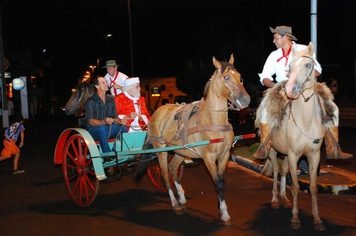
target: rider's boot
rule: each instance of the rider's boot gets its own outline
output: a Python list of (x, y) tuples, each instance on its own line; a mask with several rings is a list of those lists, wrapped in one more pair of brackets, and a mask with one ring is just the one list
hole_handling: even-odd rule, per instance
[(258, 159), (263, 159), (267, 158), (268, 154), (269, 151), (272, 145), (272, 140), (271, 138), (272, 134), (268, 125), (269, 124), (264, 123), (260, 123), (260, 145), (256, 152), (252, 156)]
[(342, 152), (342, 151), (338, 143), (339, 141), (338, 131), (338, 127), (336, 126), (334, 127), (330, 127), (326, 132), (324, 139), (325, 140), (326, 156), (327, 159), (347, 159), (353, 157), (353, 155), (351, 154)]

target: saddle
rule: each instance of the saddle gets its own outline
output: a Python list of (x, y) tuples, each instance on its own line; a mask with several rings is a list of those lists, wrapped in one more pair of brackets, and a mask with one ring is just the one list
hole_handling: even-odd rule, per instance
[[(255, 122), (255, 127), (259, 127), (261, 111), (265, 108), (269, 116), (269, 120), (268, 124), (270, 128), (278, 130), (283, 119), (286, 113), (286, 106), (292, 102), (287, 96), (285, 92), (285, 85), (287, 81), (283, 81), (276, 84), (273, 88), (267, 89), (264, 93), (264, 99), (259, 110), (259, 114)], [(321, 113), (320, 115), (324, 124), (330, 121), (333, 121), (334, 116), (334, 108), (332, 102), (334, 98), (330, 90), (325, 83), (317, 83), (317, 90), (318, 100), (321, 107)]]
[(172, 141), (176, 141), (182, 139), (183, 141), (183, 145), (186, 144), (186, 143), (188, 136), (187, 128), (189, 119), (195, 114), (196, 114), (200, 107), (200, 101), (196, 102), (194, 102), (186, 105), (181, 108), (183, 109), (179, 109), (174, 117), (175, 120), (178, 120), (178, 124), (177, 131), (176, 135), (172, 138)]
[[(233, 129), (231, 124), (227, 125), (199, 125), (199, 113), (200, 109), (204, 106), (204, 100), (202, 97), (201, 101), (198, 101), (188, 104), (183, 103), (178, 105), (178, 107), (173, 111), (171, 113), (165, 120), (162, 127), (161, 134), (162, 134), (171, 118), (178, 121), (177, 124), (177, 132), (169, 142), (174, 141), (182, 140), (182, 144), (183, 146), (188, 143), (188, 136), (198, 132), (207, 131), (217, 131), (221, 132), (232, 131)], [(152, 140), (157, 141), (163, 143), (168, 142), (161, 136), (159, 137), (149, 136), (147, 142), (149, 142)], [(188, 129), (188, 122), (195, 113), (196, 115), (196, 126)]]

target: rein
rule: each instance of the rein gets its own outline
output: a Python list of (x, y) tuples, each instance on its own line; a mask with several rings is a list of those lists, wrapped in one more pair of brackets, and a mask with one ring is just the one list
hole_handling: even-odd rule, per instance
[[(313, 138), (309, 136), (309, 135), (304, 132), (303, 131), (297, 123), (294, 117), (292, 110), (292, 102), (291, 100), (289, 104), (290, 110), (290, 112), (289, 112), (292, 117), (293, 121), (300, 133), (312, 141), (313, 144), (319, 144), (323, 137), (321, 138)], [(323, 125), (323, 127), (325, 133), (325, 128)]]

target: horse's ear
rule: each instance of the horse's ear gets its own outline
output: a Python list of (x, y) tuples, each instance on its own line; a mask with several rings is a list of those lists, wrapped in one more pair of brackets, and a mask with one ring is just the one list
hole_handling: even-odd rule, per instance
[(221, 68), (221, 64), (218, 60), (217, 61), (213, 55), (213, 63), (216, 68), (219, 69)]
[(310, 42), (308, 46), (308, 53), (311, 57), (313, 55), (314, 51), (314, 47), (312, 42)]
[(229, 63), (233, 65), (234, 63), (234, 58), (232, 53), (229, 60)]

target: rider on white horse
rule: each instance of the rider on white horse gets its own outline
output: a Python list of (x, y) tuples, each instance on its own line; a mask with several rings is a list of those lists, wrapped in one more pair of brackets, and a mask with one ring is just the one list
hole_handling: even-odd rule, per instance
[[(288, 79), (287, 74), (288, 72), (289, 62), (292, 61), (293, 56), (291, 52), (292, 51), (292, 47), (298, 51), (306, 50), (307, 46), (296, 43), (292, 41), (297, 41), (296, 37), (292, 35), (292, 28), (287, 26), (278, 26), (274, 29), (270, 27), (271, 31), (274, 35), (273, 43), (276, 45), (277, 49), (270, 54), (264, 66), (262, 73), (259, 74), (261, 83), (266, 86), (272, 88), (275, 84), (272, 77), (275, 74), (277, 83)], [(338, 108), (332, 100), (327, 102), (333, 106), (333, 120), (328, 122), (326, 125), (328, 129), (325, 136), (326, 156), (327, 159), (347, 159), (352, 157), (352, 154), (342, 152), (338, 144), (339, 140), (338, 134), (339, 112)], [(259, 159), (265, 159), (272, 144), (270, 132), (270, 128), (267, 124), (265, 119), (266, 111), (262, 113), (261, 123), (259, 125), (261, 145), (260, 146), (253, 156)], [(315, 65), (315, 76), (320, 75), (322, 70), (320, 65), (313, 54)], [(323, 89), (328, 89), (325, 84)]]

